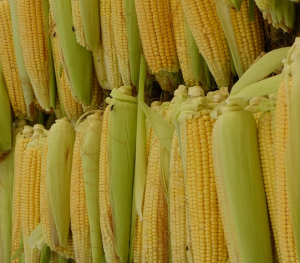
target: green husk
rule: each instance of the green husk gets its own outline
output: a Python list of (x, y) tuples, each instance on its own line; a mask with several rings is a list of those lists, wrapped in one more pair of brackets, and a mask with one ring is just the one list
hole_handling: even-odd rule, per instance
[(142, 51), (142, 47), (139, 30), (138, 25), (137, 16), (135, 8), (135, 1), (133, 0), (120, 0), (124, 2), (125, 14), (127, 34), (129, 54), (129, 58), (131, 78), (132, 82), (135, 87), (139, 87), (139, 80), (141, 57)]
[(60, 263), (68, 263), (73, 261), (71, 260), (67, 259), (58, 254), (57, 253), (58, 261)]
[(132, 199), (134, 168), (135, 157), (136, 137), (137, 105), (137, 99), (131, 96), (125, 94), (114, 88), (111, 93), (111, 98), (106, 99), (110, 105), (114, 105), (113, 109), (109, 112), (108, 121), (108, 142), (108, 151), (107, 155), (109, 156), (108, 163), (110, 202), (112, 210), (113, 227), (113, 231), (115, 235), (115, 242), (116, 252), (121, 262), (128, 262), (129, 254), (129, 248), (131, 225)]
[(91, 244), (92, 250), (92, 254), (93, 262), (102, 262), (105, 257), (103, 250), (100, 227), (99, 208), (99, 166), (100, 144), (101, 126), (102, 122), (101, 117), (101, 111), (97, 111), (95, 114), (91, 115), (87, 118), (83, 124), (84, 126), (83, 130), (80, 133), (80, 153), (84, 178), (86, 200), (87, 204), (87, 209), (89, 221)]
[(0, 158), (2, 154), (3, 153), (7, 152), (11, 149), (12, 145), (12, 116), (11, 111), (10, 102), (6, 87), (5, 81), (3, 75), (1, 63), (0, 64)]
[[(288, 119), (289, 141), (288, 139), (285, 152), (286, 174), (287, 185), (288, 203), (293, 229), (297, 257), (299, 258), (300, 254), (300, 205), (299, 207), (300, 199), (299, 188), (298, 188), (300, 181), (299, 177), (300, 165), (299, 161), (300, 153), (300, 146), (299, 133), (300, 129), (299, 112), (300, 107), (299, 103), (300, 95), (300, 76), (299, 72), (300, 62), (300, 38), (296, 38), (295, 43), (288, 54), (283, 73), (283, 80), (285, 83), (285, 88), (287, 96)], [(290, 91), (289, 89), (289, 79), (292, 75), (292, 86)]]
[(45, 244), (42, 249), (41, 252), (41, 256), (40, 263), (48, 263), (50, 260), (51, 255), (51, 251), (49, 247)]
[(75, 137), (74, 127), (65, 119), (56, 120), (56, 122), (51, 128), (49, 133), (48, 146), (49, 144), (48, 152), (46, 177), (46, 183), (47, 191), (52, 209), (55, 226), (51, 226), (57, 232), (59, 243), (62, 247), (66, 247), (69, 235), (70, 219), (70, 182), (72, 163), (73, 148)]
[(40, 222), (36, 227), (31, 233), (27, 241), (28, 246), (32, 249), (36, 248), (42, 251), (46, 244), (45, 243), (42, 231), (42, 226)]
[[(220, 209), (222, 216), (222, 222), (227, 234), (227, 242), (232, 244), (229, 251), (230, 262), (260, 262), (269, 263), (273, 262), (267, 209), (262, 176), (261, 171), (257, 138), (257, 133), (255, 121), (252, 113), (244, 110), (236, 104), (223, 107), (223, 113), (219, 118), (215, 124), (213, 132), (213, 146), (214, 164), (217, 186)], [(237, 238), (233, 239), (235, 233)]]
[(237, 11), (239, 11), (242, 4), (243, 0), (231, 0), (231, 2), (234, 7)]
[[(233, 27), (229, 10), (228, 6), (222, 4), (218, 2), (216, 6), (217, 13), (223, 29), (225, 35), (227, 40), (228, 45), (230, 50), (231, 56), (233, 62), (234, 68), (239, 77), (240, 77), (244, 74), (239, 53), (234, 33)], [(243, 2), (241, 1), (239, 0), (239, 2)]]
[(288, 51), (291, 47), (284, 47), (286, 48), (282, 48), (274, 50), (268, 53), (261, 58), (250, 67), (243, 75), (236, 84), (232, 87), (231, 94), (232, 95), (234, 95), (239, 92), (245, 87), (250, 85), (266, 77), (277, 69), (281, 67), (283, 64), (282, 60), (287, 56)]
[(52, 2), (55, 20), (56, 21), (58, 33), (60, 40), (62, 48), (62, 59), (64, 68), (66, 71), (67, 77), (70, 84), (73, 95), (77, 98), (78, 101), (85, 105), (90, 105), (92, 98), (92, 57), (91, 52), (77, 43), (76, 39), (75, 34), (72, 30), (73, 21), (72, 20), (72, 15), (71, 0), (50, 0)]
[(90, 49), (94, 52), (98, 51), (100, 40), (100, 18), (99, 5), (99, 1), (97, 0), (78, 0), (80, 5), (80, 11), (84, 33), (85, 38), (86, 42)]
[(49, 0), (43, 0), (42, 2), (43, 16), (43, 20), (44, 30), (46, 38), (47, 59), (48, 67), (49, 86), (50, 102), (50, 108), (51, 106), (54, 110), (55, 109), (56, 99), (56, 82), (54, 69), (54, 65), (52, 55), (52, 51), (50, 35), (51, 29), (50, 30), (51, 25), (49, 25), (49, 19), (50, 11)]
[(9, 0), (10, 10), (11, 15), (12, 27), (13, 38), (17, 64), (23, 92), (28, 114), (30, 118), (31, 116), (30, 107), (32, 104), (34, 100), (34, 94), (33, 90), (27, 71), (25, 67), (24, 61), (21, 48), (20, 40), (20, 36), (18, 24), (17, 4), (17, 0)]

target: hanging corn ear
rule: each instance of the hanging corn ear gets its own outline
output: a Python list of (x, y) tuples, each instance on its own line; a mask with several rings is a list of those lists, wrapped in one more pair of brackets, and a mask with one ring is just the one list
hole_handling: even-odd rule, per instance
[(92, 96), (92, 100), (91, 105), (87, 106), (82, 105), (82, 108), (85, 113), (92, 110), (97, 110), (99, 109), (102, 102), (102, 96), (103, 91), (100, 85), (99, 84), (95, 70), (93, 70), (93, 79)]
[(152, 74), (155, 74), (162, 70), (170, 72), (178, 72), (178, 62), (174, 35), (172, 29), (172, 23), (171, 12), (169, 4), (169, 0), (165, 1), (155, 0), (156, 1), (142, 0), (136, 0), (135, 2), (139, 28), (145, 58)]
[(11, 148), (12, 146), (12, 116), (11, 112), (9, 96), (7, 91), (2, 69), (1, 62), (0, 65), (0, 161), (4, 154), (4, 153), (8, 152)]
[[(214, 165), (219, 204), (228, 248), (230, 262), (272, 262), (272, 254), (267, 209), (260, 164), (259, 159), (259, 153), (257, 141), (257, 133), (255, 121), (252, 114), (233, 102), (233, 104), (227, 106), (222, 109), (223, 114), (219, 117), (214, 127), (213, 136), (213, 151)], [(238, 166), (236, 162), (232, 162), (238, 159)], [(231, 136), (234, 132), (235, 136)]]
[[(14, 173), (13, 199), (12, 210), (12, 237), (11, 254), (12, 257), (18, 249), (20, 245), (21, 239), (21, 211), (22, 177), (22, 170), (25, 169), (24, 160), (24, 155), (27, 145), (31, 141), (31, 137), (33, 133), (33, 129), (29, 126), (25, 126), (23, 132), (18, 135), (16, 139), (15, 153), (14, 160), (14, 164), (15, 168)], [(13, 260), (12, 262), (17, 262), (17, 260)]]
[[(55, 106), (55, 79), (51, 51), (51, 45), (49, 35), (48, 21), (49, 11), (49, 5), (48, 1), (41, 1), (19, 0), (17, 2), (18, 21), (20, 36), (21, 47), (25, 65), (27, 71), (32, 84), (35, 96), (36, 97), (41, 108), (47, 112), (51, 112), (51, 107)], [(35, 63), (32, 63), (34, 59)]]
[(160, 71), (159, 73), (155, 74), (155, 77), (157, 81), (161, 87), (162, 90), (171, 92), (172, 91), (173, 91), (178, 87), (181, 82), (181, 77), (179, 73), (172, 73), (165, 71)]
[(119, 67), (122, 78), (123, 84), (130, 86), (131, 84), (131, 79), (129, 62), (129, 58), (128, 39), (126, 29), (126, 21), (125, 17), (126, 15), (124, 5), (125, 5), (124, 1), (112, 0), (111, 5), (112, 27), (113, 31), (114, 41), (118, 62)]
[(18, 24), (17, 4), (17, 0), (9, 0), (10, 11), (12, 27), (13, 40), (14, 46), (15, 56), (17, 64), (19, 76), (21, 83), (24, 97), (26, 105), (28, 117), (31, 117), (32, 112), (32, 104), (34, 100), (34, 94), (33, 90), (27, 71), (25, 67), (24, 60), (22, 53), (20, 41), (20, 36)]
[(91, 51), (97, 51), (99, 46), (100, 38), (100, 24), (99, 1), (97, 0), (88, 1), (80, 0), (71, 0), (72, 8), (72, 14), (74, 27), (76, 38), (78, 43), (86, 48)]
[(51, 37), (53, 57), (54, 61), (55, 71), (57, 83), (58, 92), (63, 105), (64, 110), (68, 119), (74, 124), (83, 113), (82, 107), (80, 103), (79, 103), (73, 98), (70, 85), (67, 78), (66, 70), (62, 67), (61, 46), (58, 34), (57, 33), (57, 26), (52, 18), (51, 21), (52, 27), (51, 33)]
[(291, 32), (294, 27), (296, 19), (296, 15), (297, 7), (295, 2), (291, 1), (286, 1), (264, 0), (255, 0), (255, 2), (263, 14), (264, 19), (268, 21), (267, 22), (271, 24), (276, 28), (280, 28), (284, 31), (287, 32)]
[(136, 10), (135, 5), (135, 1), (133, 0), (125, 0), (124, 2), (125, 14), (126, 24), (126, 28), (128, 44), (129, 57), (130, 69), (132, 83), (136, 88), (139, 84), (139, 74), (142, 49), (142, 45), (140, 37), (140, 33), (139, 31)]
[(48, 144), (49, 136), (45, 140), (44, 146), (42, 152), (41, 173), (40, 196), (40, 218), (43, 238), (45, 243), (49, 246), (51, 250), (56, 252), (66, 258), (75, 258), (74, 253), (72, 236), (70, 232), (69, 235), (67, 244), (65, 248), (59, 245), (57, 239), (57, 234), (55, 228), (53, 226), (54, 222), (53, 213), (49, 198), (49, 192), (47, 191), (46, 180), (47, 161), (48, 157), (48, 153), (49, 143)]
[(41, 162), (41, 153), (43, 145), (45, 135), (44, 134), (44, 127), (38, 124), (34, 126), (34, 132), (32, 140), (28, 144), (24, 153), (23, 165), (25, 166), (22, 170), (22, 184), (26, 185), (27, 187), (22, 188), (21, 199), (21, 227), (24, 245), (25, 258), (26, 262), (31, 262), (35, 263), (39, 262), (40, 258), (40, 251), (36, 248), (32, 249), (28, 246), (27, 241), (31, 233), (40, 222), (40, 215), (39, 211), (40, 203), (39, 195), (40, 191)]
[(0, 29), (2, 33), (0, 36), (0, 46), (1, 44), (0, 55), (2, 68), (8, 92), (13, 110), (16, 116), (23, 118), (27, 117), (27, 113), (25, 101), (20, 78), (18, 70), (15, 51), (14, 47), (12, 25), (9, 3), (8, 0), (4, 0), (0, 2)]
[(190, 234), (190, 239), (192, 248), (193, 260), (196, 262), (227, 262), (228, 258), (227, 249), (224, 236), (224, 232), (218, 205), (214, 170), (213, 168), (211, 142), (212, 128), (214, 124), (214, 120), (210, 118), (210, 111), (207, 107), (205, 98), (201, 96), (193, 100), (179, 109), (177, 117), (180, 124), (180, 142), (185, 182), (185, 188), (187, 207), (187, 217)]
[(71, 179), (70, 194), (70, 206), (71, 226), (73, 238), (74, 249), (76, 262), (81, 263), (87, 262), (91, 262), (92, 260), (91, 246), (90, 231), (88, 219), (87, 203), (85, 190), (85, 186), (82, 165), (82, 161), (80, 157), (80, 133), (83, 125), (81, 123), (76, 129), (76, 137), (74, 145), (72, 167)]
[(13, 142), (12, 149), (5, 157), (4, 159), (0, 161), (0, 233), (3, 244), (2, 250), (3, 254), (3, 262), (10, 262), (11, 255), (12, 239), (12, 204), (13, 195), (14, 173), (14, 161), (16, 140), (17, 134), (22, 131), (24, 126), (27, 123), (23, 120), (15, 123), (14, 122)]
[[(49, 194), (49, 202), (53, 213), (54, 225), (51, 223), (51, 231), (57, 232), (57, 240), (53, 245), (59, 245), (66, 248), (68, 242), (70, 222), (70, 180), (72, 164), (73, 147), (75, 136), (73, 127), (66, 119), (56, 120), (56, 123), (50, 128), (48, 143), (48, 156), (52, 158), (47, 158), (46, 171), (46, 180), (47, 194)], [(66, 160), (63, 162), (60, 160)]]
[(62, 61), (62, 65), (65, 71), (66, 76), (71, 88), (72, 93), (76, 100), (85, 105), (90, 105), (92, 98), (92, 56), (90, 52), (81, 46), (77, 43), (73, 25), (72, 17), (72, 13), (71, 0), (62, 1), (56, 0), (50, 0), (51, 9), (53, 12), (55, 22), (57, 26), (57, 31), (61, 45), (62, 55), (61, 54)]
[(99, 171), (100, 141), (100, 137), (102, 120), (101, 116), (102, 112), (98, 110), (96, 113), (88, 117), (84, 123), (84, 127), (81, 131), (80, 135), (80, 155), (81, 159), (85, 191), (85, 197), (86, 201), (89, 224), (90, 233), (92, 254), (93, 262), (101, 262), (105, 261), (102, 243), (100, 227), (99, 208)]
[[(100, 212), (100, 222), (106, 261), (111, 262), (127, 262), (129, 253), (132, 196), (134, 165), (136, 129), (136, 107), (137, 100), (131, 96), (131, 87), (122, 87), (112, 91), (111, 95), (112, 99), (107, 99), (108, 105), (104, 113), (101, 135), (100, 150), (99, 175), (99, 190)], [(128, 127), (120, 133), (120, 127)]]
[(198, 1), (194, 0), (183, 0), (182, 4), (185, 16), (200, 52), (204, 58), (207, 64), (219, 87), (228, 86), (230, 82), (231, 69), (230, 64), (230, 55), (225, 36), (222, 29), (220, 21), (218, 19), (215, 4), (210, 0), (202, 0)]
[(110, 89), (109, 86), (105, 64), (104, 51), (102, 40), (101, 39), (98, 50), (96, 52), (92, 52), (93, 58), (94, 67), (96, 72), (97, 77), (101, 87), (104, 89)]
[[(120, 87), (122, 84), (122, 80), (118, 64), (117, 51), (115, 45), (115, 40), (113, 32), (112, 13), (111, 9), (113, 4), (112, 0), (104, 0), (100, 2), (100, 15), (102, 35), (103, 50), (105, 65), (107, 76), (108, 83), (108, 87), (110, 90), (116, 87)], [(101, 52), (99, 55), (101, 56)]]

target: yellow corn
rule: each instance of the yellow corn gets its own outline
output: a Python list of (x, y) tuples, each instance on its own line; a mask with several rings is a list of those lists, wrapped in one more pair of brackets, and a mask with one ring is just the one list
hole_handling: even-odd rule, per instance
[[(287, 99), (284, 82), (283, 80), (277, 94), (275, 126), (275, 137), (274, 141), (275, 151), (275, 191), (276, 225), (275, 223), (276, 230), (275, 239), (277, 235), (280, 257), (283, 262), (297, 262), (293, 232), (290, 213), (290, 209), (288, 204), (285, 165), (285, 159), (284, 159), (287, 140), (289, 139), (289, 128), (288, 130), (289, 115), (287, 109)], [(292, 79), (290, 79), (289, 86), (291, 89), (292, 83)]]
[(207, 64), (219, 87), (227, 86), (229, 85), (231, 72), (230, 59), (229, 51), (224, 33), (217, 15), (214, 1), (210, 0), (182, 0), (183, 9), (188, 23), (200, 52)]
[(143, 212), (142, 237), (142, 262), (168, 262), (168, 253), (169, 255), (168, 246), (168, 209), (164, 194), (164, 189), (162, 183), (162, 179), (160, 175), (160, 146), (158, 138), (153, 134), (152, 141), (151, 139), (147, 171), (144, 201)]
[[(15, 151), (15, 165), (14, 180), (13, 201), (13, 205), (12, 220), (13, 218), (12, 227), (12, 248), (11, 255), (13, 256), (18, 249), (20, 245), (21, 239), (21, 209), (22, 177), (22, 170), (26, 168), (24, 160), (24, 155), (27, 145), (31, 140), (30, 136), (32, 135), (32, 128), (27, 128), (28, 133), (25, 135), (20, 135), (17, 137)], [(14, 260), (11, 262), (16, 263), (18, 260)]]
[(153, 74), (157, 73), (162, 70), (172, 72), (178, 72), (178, 61), (176, 51), (175, 39), (172, 28), (172, 20), (169, 5), (169, 0), (136, 0), (135, 3), (138, 22), (143, 49), (147, 63), (150, 69)]
[(169, 191), (170, 197), (170, 222), (171, 242), (172, 258), (172, 262), (187, 262), (186, 239), (186, 211), (185, 192), (184, 177), (181, 160), (180, 151), (178, 143), (177, 133), (175, 132), (173, 136), (171, 152), (170, 161), (170, 187)]
[(42, 109), (48, 112), (50, 111), (50, 100), (49, 87), (48, 83), (50, 78), (48, 70), (49, 59), (46, 44), (46, 36), (44, 30), (44, 22), (42, 6), (42, 1), (33, 0), (18, 0), (17, 3), (18, 15), (18, 19), (20, 34), (22, 52), (24, 59), (25, 65), (33, 87), (34, 93)]
[(129, 57), (128, 44), (126, 28), (126, 24), (125, 17), (126, 15), (124, 5), (124, 1), (116, 0), (112, 0), (111, 4), (112, 20), (112, 26), (114, 37), (115, 45), (118, 61), (118, 63), (120, 70), (124, 86), (125, 85), (131, 86), (131, 79), (129, 63)]
[(1, 47), (0, 52), (1, 63), (5, 81), (12, 108), (16, 116), (23, 118), (27, 117), (26, 106), (17, 64), (15, 51), (14, 47), (12, 27), (11, 17), (10, 13), (9, 0), (4, 0), (0, 2), (0, 29), (2, 33), (0, 35), (0, 43)]
[(211, 139), (214, 120), (210, 118), (208, 110), (202, 110), (198, 118), (191, 118), (186, 120), (187, 138), (187, 171), (185, 183), (185, 187), (187, 204), (187, 214), (190, 230), (190, 235), (194, 262), (227, 262), (228, 258), (227, 249), (218, 204), (215, 179), (212, 158), (212, 152)]
[(76, 138), (74, 145), (72, 165), (71, 181), (70, 196), (70, 205), (71, 227), (73, 236), (73, 240), (75, 255), (76, 262), (81, 263), (92, 262), (92, 255), (90, 235), (90, 231), (88, 215), (86, 200), (84, 178), (81, 159), (80, 154), (80, 132), (78, 132)]
[(249, 21), (249, 0), (244, 0), (238, 13), (234, 8), (230, 8), (230, 14), (234, 31), (234, 33), (244, 73), (256, 59), (264, 49), (264, 33), (262, 25), (262, 19), (259, 10), (256, 5), (254, 9), (255, 20), (252, 22)]
[(97, 77), (101, 87), (104, 89), (110, 89), (109, 86), (107, 78), (107, 74), (105, 64), (104, 54), (104, 50), (102, 40), (100, 42), (99, 48), (97, 52), (92, 52), (93, 58), (94, 67), (96, 72)]
[(74, 29), (77, 42), (78, 43), (89, 50), (90, 50), (87, 45), (84, 33), (82, 18), (80, 11), (80, 5), (79, 0), (71, 0), (72, 10), (72, 14)]
[(104, 54), (104, 58), (105, 62), (107, 77), (109, 89), (122, 86), (122, 80), (119, 69), (118, 63), (117, 52), (115, 46), (115, 41), (113, 33), (112, 16), (111, 10), (112, 0), (104, 0), (100, 2), (100, 16), (101, 22), (102, 38)]

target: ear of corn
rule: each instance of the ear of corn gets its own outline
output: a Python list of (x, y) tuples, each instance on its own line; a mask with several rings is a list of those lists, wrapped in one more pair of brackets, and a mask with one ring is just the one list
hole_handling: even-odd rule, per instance
[[(59, 243), (58, 244), (63, 247), (66, 247), (68, 242), (70, 222), (70, 180), (72, 163), (73, 147), (75, 137), (74, 130), (71, 124), (64, 119), (57, 120), (51, 128), (49, 133), (48, 150), (48, 156), (52, 157), (47, 159), (46, 182), (47, 192), (49, 195), (49, 199), (53, 214), (55, 225), (50, 226), (56, 228)], [(65, 162), (61, 162), (61, 160), (65, 160)]]
[(0, 64), (0, 160), (2, 156), (2, 155), (10, 150), (12, 146), (12, 117), (11, 113), (10, 102), (2, 70), (1, 62)]
[(80, 155), (82, 163), (83, 178), (84, 182), (87, 210), (89, 224), (92, 254), (93, 262), (102, 262), (105, 258), (103, 250), (101, 234), (100, 228), (99, 207), (99, 171), (100, 139), (101, 126), (102, 122), (101, 115), (102, 111), (99, 111), (94, 114), (88, 117), (85, 123), (85, 128), (81, 130), (80, 137)]
[(107, 73), (105, 65), (104, 50), (102, 40), (101, 40), (97, 51), (92, 52), (93, 58), (94, 67), (96, 72), (97, 77), (101, 87), (104, 89), (108, 89), (109, 90), (110, 88), (107, 77)]
[[(235, 262), (272, 262), (272, 255), (267, 211), (258, 151), (256, 125), (252, 113), (243, 110), (236, 103), (223, 108), (223, 113), (216, 122), (213, 134), (213, 147), (214, 165), (216, 177), (216, 184), (222, 221), (225, 231), (225, 236), (228, 248), (230, 261)], [(234, 156), (239, 159), (239, 163), (233, 162)], [(234, 132), (235, 136), (231, 136)]]
[(224, 34), (222, 30), (220, 21), (218, 19), (215, 5), (211, 0), (191, 1), (187, 0), (183, 0), (182, 4), (186, 19), (194, 37), (200, 52), (206, 61), (207, 64), (219, 87), (228, 86), (230, 82), (231, 73), (230, 70), (230, 56), (229, 51)]
[(154, 1), (136, 0), (135, 3), (138, 22), (143, 49), (147, 63), (150, 69), (151, 73), (155, 74), (162, 70), (170, 72), (178, 72), (178, 63), (175, 40), (172, 29), (172, 23), (171, 12), (169, 4), (169, 0), (167, 1), (156, 0)]
[(57, 30), (61, 45), (63, 58), (62, 63), (68, 80), (72, 91), (73, 96), (81, 103), (85, 105), (90, 105), (92, 97), (92, 57), (91, 53), (77, 43), (76, 39), (75, 34), (72, 30), (73, 23), (72, 22), (72, 13), (71, 0), (63, 1), (54, 0), (50, 0), (52, 10), (53, 10), (54, 19), (57, 25)]

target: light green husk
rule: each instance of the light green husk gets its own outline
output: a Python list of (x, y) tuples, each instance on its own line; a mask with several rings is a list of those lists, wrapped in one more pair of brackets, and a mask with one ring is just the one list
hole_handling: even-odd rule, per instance
[(5, 82), (2, 70), (1, 61), (0, 63), (0, 158), (2, 154), (3, 153), (7, 152), (11, 149), (12, 145), (12, 117), (10, 103), (9, 97), (7, 91)]
[[(109, 198), (112, 210), (113, 230), (115, 237), (114, 243), (115, 241), (116, 252), (121, 262), (128, 262), (129, 254), (129, 248), (131, 224), (133, 180), (134, 172), (136, 137), (137, 105), (137, 99), (131, 96), (125, 94), (114, 88), (111, 93), (111, 98), (107, 98), (106, 100), (110, 105), (114, 105), (113, 109), (109, 112), (108, 121), (108, 154), (107, 152), (108, 160), (109, 188), (110, 195)], [(132, 87), (124, 87), (128, 89)]]
[(46, 40), (47, 57), (48, 69), (49, 84), (50, 104), (50, 108), (51, 106), (54, 110), (55, 109), (56, 99), (56, 81), (55, 76), (54, 65), (52, 55), (52, 51), (50, 35), (51, 30), (49, 26), (49, 19), (50, 11), (49, 0), (43, 0), (42, 2), (43, 16), (43, 21), (44, 29)]
[(15, 51), (17, 64), (22, 87), (25, 101), (28, 114), (30, 118), (30, 105), (33, 103), (34, 99), (34, 94), (33, 90), (27, 71), (25, 67), (24, 61), (21, 48), (20, 40), (20, 36), (18, 24), (17, 4), (17, 0), (9, 0), (10, 9), (12, 25), (13, 37)]
[(99, 0), (78, 0), (80, 5), (80, 12), (82, 20), (83, 29), (85, 37), (86, 43), (88, 45), (89, 49), (93, 51), (94, 52), (98, 51), (98, 49), (100, 41), (100, 19), (99, 4)]
[[(300, 205), (299, 207), (300, 199), (299, 187), (300, 180), (299, 176), (300, 166), (299, 160), (300, 154), (300, 143), (299, 134), (300, 128), (299, 113), (300, 107), (299, 103), (300, 95), (300, 71), (299, 73), (300, 65), (300, 38), (296, 38), (295, 42), (288, 54), (283, 73), (283, 80), (285, 83), (285, 89), (287, 96), (288, 119), (289, 141), (288, 139), (285, 152), (286, 174), (287, 185), (288, 203), (290, 210), (291, 218), (293, 229), (296, 251), (297, 257), (298, 259), (300, 256)], [(289, 79), (292, 75), (292, 86), (290, 91), (289, 83)]]
[(70, 219), (70, 183), (73, 149), (75, 137), (75, 133), (72, 125), (65, 119), (56, 120), (56, 123), (50, 128), (48, 143), (48, 155), (46, 167), (46, 182), (47, 192), (51, 206), (56, 229), (58, 237), (59, 243), (62, 247), (66, 247), (69, 235)]
[(127, 35), (129, 56), (130, 69), (132, 84), (136, 87), (140, 86), (139, 85), (139, 75), (141, 59), (142, 50), (142, 46), (140, 36), (137, 19), (137, 16), (135, 8), (135, 1), (133, 0), (120, 0), (125, 2), (124, 3), (125, 13)]
[(98, 111), (94, 114), (89, 116), (82, 125), (84, 126), (80, 133), (80, 153), (84, 178), (86, 200), (87, 204), (87, 209), (89, 221), (91, 243), (92, 253), (93, 262), (102, 262), (105, 257), (103, 250), (100, 227), (99, 208), (99, 170), (100, 140), (102, 119), (101, 118), (101, 111)]
[(54, 13), (55, 20), (57, 24), (57, 28), (62, 48), (63, 66), (66, 71), (67, 77), (71, 87), (72, 92), (79, 102), (85, 105), (90, 105), (92, 98), (92, 57), (91, 52), (77, 43), (76, 39), (75, 34), (72, 30), (73, 21), (72, 20), (72, 15), (71, 0), (50, 0), (52, 4)]
[[(225, 35), (227, 40), (228, 45), (230, 50), (234, 68), (239, 77), (240, 77), (244, 74), (239, 53), (235, 37), (231, 18), (228, 6), (221, 4), (223, 3), (217, 2), (216, 7), (217, 13), (223, 29)], [(243, 1), (238, 0), (241, 2)]]
[(40, 222), (36, 227), (31, 233), (31, 234), (27, 240), (27, 243), (31, 250), (32, 249), (36, 248), (42, 251), (45, 246), (47, 244), (45, 244), (43, 235), (42, 230), (42, 226)]
[[(226, 234), (227, 242), (232, 243), (229, 252), (230, 262), (257, 262), (272, 263), (272, 253), (267, 209), (262, 176), (261, 171), (257, 138), (257, 133), (255, 121), (252, 113), (244, 110), (236, 104), (223, 107), (223, 113), (216, 122), (213, 131), (213, 145), (214, 165), (220, 210), (222, 215), (222, 221)], [(236, 241), (232, 238), (236, 234)]]

